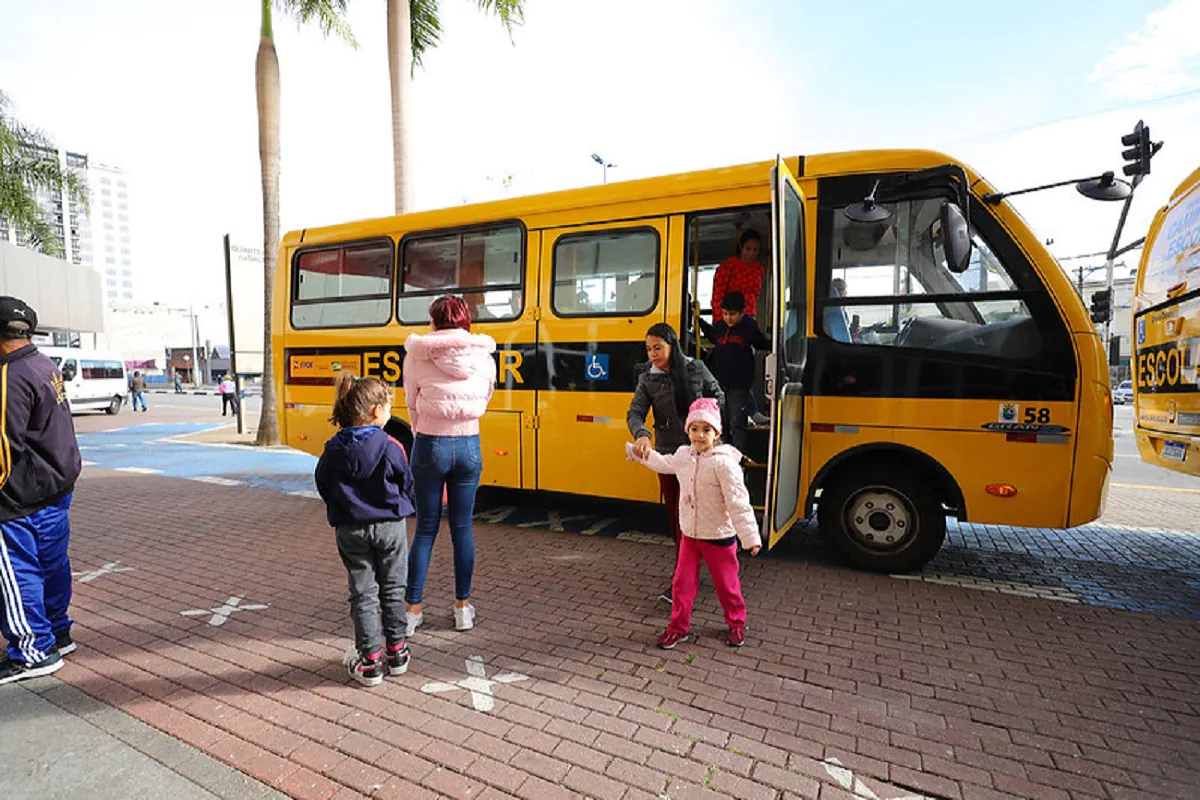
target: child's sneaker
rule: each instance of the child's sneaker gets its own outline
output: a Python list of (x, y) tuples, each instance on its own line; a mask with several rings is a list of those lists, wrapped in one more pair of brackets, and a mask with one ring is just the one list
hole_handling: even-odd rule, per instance
[(372, 687), (381, 684), (385, 667), (383, 656), (385, 651), (381, 650), (373, 654), (359, 653), (351, 644), (343, 660), (350, 676), (364, 686)]
[(406, 612), (406, 638), (411, 636), (415, 633), (416, 629), (423, 624), (423, 612), (414, 613)]
[(475, 621), (475, 608), (471, 603), (464, 607), (455, 607), (454, 611), (455, 619), (455, 626), (456, 630), (461, 631), (469, 630), (474, 627)]
[(668, 584), (659, 594), (657, 598), (670, 604), (673, 602), (673, 588), (672, 584)]
[(404, 674), (408, 668), (410, 657), (410, 652), (406, 640), (403, 640), (396, 645), (388, 644), (385, 650), (385, 657), (389, 675), (392, 676), (398, 676)]
[(742, 647), (745, 642), (744, 627), (735, 627), (730, 629), (726, 640), (726, 644), (731, 647)]
[(669, 650), (674, 649), (678, 644), (687, 642), (690, 638), (690, 632), (679, 633), (668, 629), (657, 641), (659, 649)]
[(69, 630), (64, 630), (56, 634), (56, 648), (61, 656), (65, 656), (75, 651), (77, 647), (70, 635)]

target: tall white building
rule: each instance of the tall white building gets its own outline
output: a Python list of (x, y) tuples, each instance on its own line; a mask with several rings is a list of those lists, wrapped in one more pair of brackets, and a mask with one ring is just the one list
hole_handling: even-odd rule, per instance
[[(66, 261), (93, 269), (101, 275), (104, 300), (109, 307), (132, 304), (136, 296), (129, 204), (129, 183), (127, 173), (118, 167), (97, 162), (86, 155), (60, 149), (50, 156), (58, 159), (63, 170), (71, 170), (83, 178), (89, 190), (90, 207), (87, 211), (66, 193), (40, 192), (38, 199)], [(28, 244), (18, 231), (12, 230), (0, 219), (0, 241)]]
[(92, 161), (87, 167), (87, 176), (91, 194), (90, 220), (91, 252), (94, 267), (102, 276), (106, 302), (111, 306), (132, 304), (135, 298), (135, 287), (129, 205), (129, 190), (127, 174), (121, 168)]

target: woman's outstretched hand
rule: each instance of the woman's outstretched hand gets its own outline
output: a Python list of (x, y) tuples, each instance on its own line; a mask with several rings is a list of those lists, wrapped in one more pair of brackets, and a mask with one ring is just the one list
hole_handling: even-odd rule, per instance
[(639, 459), (643, 460), (647, 459), (651, 450), (651, 440), (647, 437), (640, 437), (635, 442), (633, 448), (633, 452)]

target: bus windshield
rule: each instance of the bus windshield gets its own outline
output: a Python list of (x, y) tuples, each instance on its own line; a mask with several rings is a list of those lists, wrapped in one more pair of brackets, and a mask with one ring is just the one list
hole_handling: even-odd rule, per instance
[[(871, 224), (853, 222), (838, 211), (834, 216), (829, 297), (846, 298), (826, 307), (825, 329), (832, 338), (866, 344), (928, 347), (947, 350), (978, 352), (980, 333), (1003, 330), (1031, 320), (1025, 303), (1011, 295), (1019, 290), (1007, 270), (978, 232), (972, 229), (972, 255), (967, 270), (958, 275), (949, 270), (943, 249), (939, 215), (944, 201), (936, 198), (883, 204), (893, 213), (887, 221)], [(993, 337), (997, 348), (1012, 338), (1006, 335)]]

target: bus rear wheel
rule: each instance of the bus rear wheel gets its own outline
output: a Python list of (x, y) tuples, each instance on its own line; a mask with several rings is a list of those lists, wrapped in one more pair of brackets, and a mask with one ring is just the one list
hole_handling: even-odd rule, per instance
[(845, 472), (822, 492), (818, 514), (821, 530), (845, 558), (857, 568), (878, 572), (903, 573), (918, 569), (933, 557), (944, 541), (946, 530), (946, 519), (941, 500), (921, 471), (902, 465), (880, 466)]
[(122, 406), (122, 398), (118, 396), (114, 396), (110, 402), (109, 406), (105, 410), (108, 415), (114, 415), (118, 414)]

